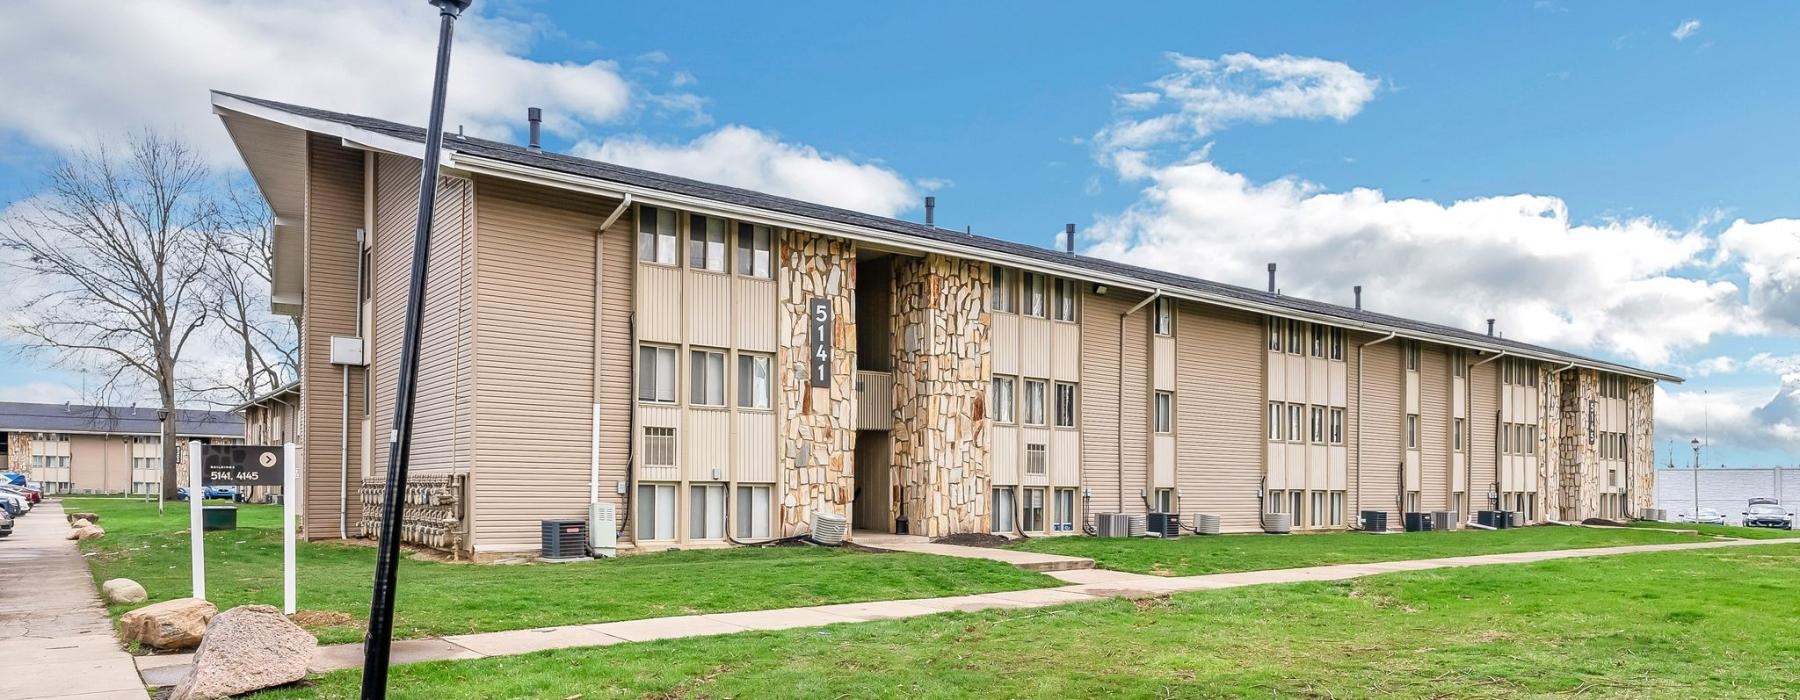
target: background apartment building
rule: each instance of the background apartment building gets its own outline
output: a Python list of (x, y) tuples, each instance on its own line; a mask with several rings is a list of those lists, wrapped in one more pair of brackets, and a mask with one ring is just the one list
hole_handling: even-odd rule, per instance
[[(47, 494), (154, 494), (160, 490), (162, 459), (159, 410), (153, 408), (0, 402), (0, 442), (5, 451), (0, 458), (8, 470), (27, 474), (30, 481), (41, 482)], [(186, 409), (177, 410), (177, 435), (182, 442), (197, 440), (204, 443), (235, 442), (243, 437), (242, 421), (230, 412)]]
[[(1281, 295), (1255, 290), (498, 143), (452, 136), (446, 140), (423, 332), (413, 473), (440, 484), (438, 521), (459, 528), (455, 547), (481, 558), (536, 551), (540, 519), (584, 517), (591, 502), (615, 505), (622, 548), (704, 547), (805, 532), (812, 512), (846, 514), (856, 528), (937, 536), (965, 532), (1082, 533), (1095, 512), (1218, 513), (1226, 531), (1255, 531), (1266, 513), (1289, 513), (1300, 530), (1355, 527), (1357, 511), (1434, 511), (1517, 510), (1529, 521), (1623, 515), (1651, 504), (1652, 383), (1678, 378), (1463, 330)], [(342, 521), (382, 479), (417, 197), (422, 129), (221, 93), (213, 102), (276, 214), (276, 310), (299, 317), (302, 346), (299, 411), (306, 522)], [(308, 537), (337, 536), (334, 528), (308, 527)]]

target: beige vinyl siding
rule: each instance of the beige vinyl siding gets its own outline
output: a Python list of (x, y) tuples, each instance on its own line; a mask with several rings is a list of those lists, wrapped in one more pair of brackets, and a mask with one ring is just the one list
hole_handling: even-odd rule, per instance
[(1439, 346), (1424, 346), (1421, 351), (1421, 368), (1418, 374), (1421, 394), (1420, 410), (1421, 482), (1420, 507), (1421, 511), (1452, 510), (1449, 496), (1450, 428), (1450, 377), (1449, 356), (1445, 349)]
[(1390, 514), (1390, 527), (1399, 527), (1400, 510), (1399, 493), (1403, 443), (1401, 346), (1396, 340), (1365, 348), (1361, 416), (1362, 463), (1361, 468), (1359, 509), (1385, 511)]
[[(303, 307), (300, 318), (301, 437), (304, 460), (302, 510), (308, 539), (338, 538), (341, 438), (347, 428), (352, 451), (361, 444), (361, 420), (353, 414), (350, 426), (341, 425), (342, 369), (329, 363), (329, 336), (356, 336), (355, 311), (359, 295), (354, 279), (359, 253), (354, 231), (365, 226), (363, 152), (342, 147), (338, 139), (312, 134), (308, 139), (307, 208), (304, 239)], [(354, 466), (345, 500), (352, 516), (360, 510)], [(350, 393), (353, 403), (363, 392), (363, 372), (350, 372)]]
[[(473, 357), (472, 353), (473, 185), (467, 179), (441, 177), (434, 217), (421, 338), (409, 473), (425, 474), (467, 470), (471, 463)], [(373, 403), (373, 446), (368, 474), (384, 475), (388, 459), (387, 437), (391, 431), (415, 236), (420, 179), (419, 160), (384, 153), (375, 160), (375, 218), (372, 245), (374, 327), (381, 330), (372, 337)]]
[[(476, 336), (474, 518), (473, 542), (477, 551), (527, 551), (538, 546), (540, 519), (584, 517), (587, 505), (594, 386), (595, 270), (596, 233), (613, 204), (597, 198), (483, 178), (476, 185)], [(607, 233), (607, 246), (631, 249), (631, 238), (619, 226)], [(606, 427), (623, 430), (622, 412)], [(625, 347), (612, 350), (621, 358), (629, 356)], [(612, 495), (615, 490), (609, 480), (602, 492)]]
[(1469, 424), (1471, 447), (1469, 455), (1471, 479), (1469, 486), (1470, 509), (1475, 511), (1492, 509), (1493, 505), (1487, 495), (1496, 483), (1497, 418), (1499, 409), (1499, 379), (1498, 364), (1502, 359), (1472, 368), (1469, 379), (1472, 408)]
[(1259, 527), (1257, 497), (1263, 480), (1264, 416), (1265, 411), (1264, 332), (1261, 317), (1246, 313), (1190, 304), (1180, 304), (1176, 321), (1175, 379), (1178, 410), (1175, 418), (1178, 444), (1177, 485), (1181, 489), (1181, 513), (1212, 513), (1220, 515), (1222, 530), (1254, 531)]
[[(1149, 347), (1148, 306), (1124, 321), (1124, 353), (1120, 352), (1121, 315), (1145, 296), (1116, 290), (1104, 295), (1086, 295), (1081, 316), (1081, 339), (1082, 343), (1080, 425), (1082, 455), (1081, 484), (1093, 494), (1083, 510), (1084, 520), (1099, 512), (1143, 512), (1145, 507), (1137, 492), (1147, 483), (1147, 440), (1149, 425)], [(1123, 476), (1118, 467), (1123, 459)]]

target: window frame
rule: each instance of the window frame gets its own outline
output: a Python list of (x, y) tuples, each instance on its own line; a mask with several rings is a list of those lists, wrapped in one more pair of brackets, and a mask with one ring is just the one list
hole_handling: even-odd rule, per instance
[[(991, 412), (992, 418), (996, 424), (1012, 425), (1017, 421), (1018, 383), (1014, 375), (995, 374), (991, 377), (990, 386), (990, 401), (993, 405)], [(1004, 383), (1004, 394), (1001, 390)]]
[[(639, 263), (675, 267), (681, 264), (680, 240), (682, 236), (680, 211), (673, 209), (648, 205), (639, 205), (637, 259)], [(663, 212), (669, 212), (672, 225), (669, 231), (662, 230)], [(647, 223), (649, 230), (644, 230)]]
[(1287, 337), (1286, 354), (1295, 355), (1302, 355), (1303, 347), (1304, 322), (1290, 318), (1287, 322)]
[(1267, 348), (1268, 352), (1280, 353), (1284, 351), (1283, 331), (1284, 325), (1284, 320), (1275, 316), (1267, 316)]
[(1284, 440), (1285, 411), (1283, 402), (1271, 401), (1268, 405), (1268, 442), (1280, 442)]
[[(767, 538), (771, 536), (774, 509), (773, 486), (769, 484), (749, 483), (739, 483), (734, 490), (736, 517), (731, 524), (734, 529), (734, 536), (741, 538)], [(757, 518), (757, 494), (760, 490), (762, 495), (761, 500), (762, 518)]]
[[(728, 405), (725, 392), (726, 388), (726, 352), (720, 349), (697, 347), (690, 347), (688, 406), (711, 408), (723, 408)], [(716, 391), (718, 400), (713, 400), (712, 394)]]
[[(725, 482), (690, 482), (687, 509), (688, 540), (723, 540), (728, 535), (726, 513), (729, 507), (726, 501), (729, 491)], [(697, 525), (705, 531), (695, 533)], [(712, 529), (716, 527), (718, 535), (712, 535)], [(714, 513), (712, 508), (718, 506), (718, 512)], [(717, 497), (715, 505), (713, 497), (716, 493)]]
[(990, 306), (993, 312), (1018, 314), (1020, 309), (1017, 294), (1018, 285), (1016, 281), (1017, 277), (1013, 269), (1000, 265), (990, 265), (990, 285), (992, 289), (992, 298)]
[(1329, 418), (1328, 439), (1330, 445), (1344, 445), (1344, 427), (1345, 409), (1341, 407), (1329, 407)]
[[(772, 279), (775, 266), (774, 258), (775, 252), (774, 246), (775, 232), (773, 227), (747, 222), (736, 222), (734, 261), (730, 267), (740, 276), (762, 279)], [(759, 262), (762, 267), (758, 269)]]
[[(990, 533), (1012, 533), (1015, 528), (1016, 506), (1016, 490), (1012, 487), (994, 487), (991, 491), (993, 506), (991, 512)], [(1001, 528), (1001, 517), (1005, 518), (1006, 527)], [(1006, 503), (1002, 508), (1002, 501)]]
[[(686, 262), (688, 268), (697, 271), (726, 275), (730, 268), (727, 238), (730, 232), (730, 221), (723, 218), (694, 213), (688, 213)], [(712, 226), (717, 222), (717, 230)]]
[(1419, 341), (1407, 341), (1403, 347), (1405, 370), (1408, 372), (1419, 372), (1421, 363), (1421, 349)]
[(1152, 305), (1152, 330), (1156, 336), (1170, 337), (1174, 335), (1174, 299), (1164, 296), (1156, 298)]
[(1174, 412), (1173, 391), (1154, 391), (1153, 396), (1153, 423), (1152, 427), (1155, 434), (1173, 434), (1173, 416)]
[(1052, 492), (1051, 525), (1053, 532), (1067, 532), (1071, 533), (1075, 531), (1076, 511), (1076, 488), (1054, 488)]
[(1304, 442), (1305, 437), (1304, 416), (1304, 405), (1297, 403), (1287, 403), (1287, 442), (1294, 443)]
[(1326, 328), (1323, 324), (1314, 323), (1310, 325), (1310, 336), (1312, 357), (1321, 358), (1327, 358), (1326, 333)]
[[(634, 502), (633, 542), (663, 542), (676, 541), (678, 534), (679, 493), (677, 489), (678, 484), (670, 482), (639, 482)], [(646, 519), (649, 526), (649, 536), (645, 535)], [(663, 503), (664, 492), (668, 493), (667, 504)]]
[(1025, 270), (1020, 276), (1021, 293), (1020, 298), (1020, 311), (1021, 315), (1037, 318), (1049, 318), (1049, 290), (1045, 275)]
[(1329, 328), (1329, 359), (1335, 361), (1342, 361), (1345, 359), (1344, 352), (1344, 332), (1343, 328), (1334, 326)]
[[(1029, 476), (1046, 476), (1048, 469), (1048, 456), (1047, 443), (1025, 443), (1024, 448), (1024, 458), (1022, 472)], [(1037, 463), (1033, 465), (1033, 458), (1034, 452), (1038, 458)]]
[[(1079, 384), (1072, 382), (1053, 382), (1052, 389), (1052, 426), (1059, 428), (1074, 428), (1078, 427), (1079, 403)], [(1065, 389), (1067, 396), (1065, 401)]]
[(1419, 433), (1419, 414), (1413, 413), (1407, 413), (1405, 419), (1405, 429), (1406, 449), (1418, 449), (1420, 436)]
[[(644, 343), (640, 343), (638, 348), (637, 387), (637, 400), (642, 403), (667, 404), (678, 404), (681, 384), (680, 377), (681, 372), (678, 362), (678, 348), (672, 346)], [(664, 378), (662, 369), (665, 355), (669, 368), (666, 379), (669, 383), (666, 393), (661, 386), (661, 382)], [(646, 387), (646, 378), (656, 380)], [(653, 395), (646, 397), (646, 390), (650, 391)], [(654, 355), (647, 356), (647, 352)]]
[[(1048, 424), (1049, 417), (1047, 411), (1048, 407), (1047, 380), (1039, 378), (1024, 378), (1021, 383), (1021, 401), (1023, 408), (1021, 419), (1021, 424), (1031, 426), (1043, 426)], [(1033, 400), (1033, 388), (1035, 384), (1036, 390), (1036, 401)]]
[(1465, 451), (1465, 441), (1466, 419), (1461, 417), (1456, 417), (1452, 419), (1452, 438), (1453, 452), (1457, 453), (1461, 453)]
[(1046, 515), (1046, 487), (1026, 487), (1022, 489), (1019, 506), (1020, 514), (1020, 531), (1027, 533), (1043, 533), (1047, 522)]
[(1309, 417), (1312, 423), (1310, 427), (1309, 437), (1312, 444), (1325, 444), (1327, 432), (1324, 424), (1326, 414), (1325, 407), (1312, 404), (1309, 408)]
[[(774, 362), (773, 356), (765, 353), (739, 351), (737, 355), (736, 372), (736, 405), (738, 409), (753, 410), (772, 410), (774, 386), (775, 382), (773, 366)], [(753, 384), (757, 378), (756, 373), (759, 366), (762, 370), (763, 385), (760, 390)], [(753, 398), (750, 404), (745, 403), (746, 398)]]
[(1066, 322), (1079, 322), (1079, 289), (1075, 280), (1063, 278), (1054, 278), (1051, 285), (1052, 295), (1052, 320)]

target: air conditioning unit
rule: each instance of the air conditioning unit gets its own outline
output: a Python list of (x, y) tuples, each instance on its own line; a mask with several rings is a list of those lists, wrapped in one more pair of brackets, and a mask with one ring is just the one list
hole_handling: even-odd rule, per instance
[(1454, 529), (1459, 521), (1459, 513), (1452, 511), (1433, 511), (1431, 514), (1433, 522), (1433, 530), (1447, 531)]
[(1640, 519), (1658, 521), (1667, 521), (1667, 510), (1658, 508), (1644, 508), (1640, 510)]
[(1128, 535), (1131, 537), (1140, 537), (1145, 536), (1148, 532), (1148, 524), (1147, 517), (1142, 514), (1129, 514), (1125, 517), (1129, 518)]
[(1112, 513), (1100, 513), (1095, 516), (1096, 534), (1101, 537), (1125, 537), (1129, 535), (1130, 525), (1129, 516), (1121, 513)]
[(813, 513), (810, 539), (819, 544), (830, 546), (835, 546), (842, 543), (847, 531), (847, 520), (844, 516), (832, 513), (822, 512)]
[(1196, 533), (1204, 535), (1216, 535), (1221, 533), (1221, 520), (1219, 515), (1213, 514), (1200, 513), (1193, 516), (1193, 528)]
[(617, 508), (613, 503), (590, 503), (588, 523), (589, 549), (595, 557), (613, 557), (617, 555)]
[(1513, 517), (1514, 514), (1508, 511), (1484, 510), (1477, 513), (1477, 522), (1482, 525), (1499, 529), (1504, 529), (1516, 526), (1516, 522)]
[(1434, 522), (1431, 514), (1423, 512), (1405, 512), (1403, 516), (1404, 529), (1408, 532), (1414, 532), (1429, 531), (1433, 529)]
[(1291, 530), (1291, 520), (1289, 515), (1285, 513), (1265, 513), (1263, 516), (1263, 521), (1262, 525), (1265, 532), (1271, 534), (1288, 534)]
[(1174, 513), (1152, 512), (1147, 515), (1147, 529), (1150, 534), (1166, 538), (1175, 538), (1181, 536), (1180, 516)]
[(543, 559), (557, 560), (586, 557), (587, 533), (587, 523), (582, 520), (542, 520), (541, 525), (541, 555)]
[(1360, 515), (1360, 522), (1363, 530), (1373, 532), (1384, 532), (1388, 530), (1388, 515), (1386, 511), (1368, 510), (1363, 510)]

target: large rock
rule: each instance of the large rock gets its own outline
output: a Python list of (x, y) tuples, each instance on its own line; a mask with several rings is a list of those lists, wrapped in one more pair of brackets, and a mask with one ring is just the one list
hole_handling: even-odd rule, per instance
[(84, 527), (72, 528), (66, 536), (66, 539), (82, 541), (102, 538), (106, 532), (101, 528), (94, 525), (89, 525)]
[(90, 524), (100, 522), (101, 518), (98, 514), (89, 512), (78, 512), (67, 514), (68, 521), (73, 525), (76, 520), (87, 520)]
[(170, 696), (170, 700), (190, 700), (224, 698), (297, 681), (303, 678), (316, 647), (316, 638), (267, 605), (246, 605), (230, 609), (214, 617), (206, 631), (205, 638), (193, 658), (192, 671)]
[(84, 527), (94, 526), (94, 523), (84, 518), (76, 518), (70, 523), (70, 527), (78, 529)]
[(138, 603), (147, 600), (147, 592), (140, 584), (130, 579), (118, 578), (108, 580), (102, 583), (101, 588), (103, 595), (109, 603)]
[(210, 622), (217, 612), (217, 607), (208, 601), (192, 598), (179, 598), (155, 604), (127, 612), (119, 619), (119, 635), (122, 641), (138, 643), (163, 650), (192, 648), (200, 644)]

